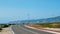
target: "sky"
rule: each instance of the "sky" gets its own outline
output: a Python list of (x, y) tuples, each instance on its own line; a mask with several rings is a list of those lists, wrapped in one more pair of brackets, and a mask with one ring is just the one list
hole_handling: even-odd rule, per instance
[(40, 19), (53, 17), (60, 16), (60, 0), (0, 0), (0, 23), (6, 23), (10, 21), (23, 20), (37, 19)]

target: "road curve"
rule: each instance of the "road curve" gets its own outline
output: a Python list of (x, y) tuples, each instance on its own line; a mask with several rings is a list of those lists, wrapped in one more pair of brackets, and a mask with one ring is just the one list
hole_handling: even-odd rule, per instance
[(33, 29), (28, 28), (22, 25), (13, 25), (12, 27), (12, 31), (13, 30), (15, 34), (53, 34), (51, 33), (40, 31)]

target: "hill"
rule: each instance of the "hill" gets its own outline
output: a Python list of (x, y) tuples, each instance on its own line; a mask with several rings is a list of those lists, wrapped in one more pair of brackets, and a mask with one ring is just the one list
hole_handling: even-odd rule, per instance
[(60, 16), (56, 17), (52, 17), (52, 18), (41, 19), (31, 20), (27, 20), (17, 21), (13, 21), (9, 22), (14, 24), (15, 23), (19, 24), (20, 22), (20, 24), (23, 23), (45, 23), (49, 22), (47, 23), (54, 22), (60, 22)]

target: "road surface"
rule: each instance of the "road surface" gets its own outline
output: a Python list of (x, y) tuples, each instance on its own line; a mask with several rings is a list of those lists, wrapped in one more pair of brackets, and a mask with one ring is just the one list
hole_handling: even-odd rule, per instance
[(25, 27), (22, 25), (14, 25), (13, 24), (12, 29), (15, 34), (51, 34), (53, 33), (43, 32), (45, 31), (40, 31), (33, 29)]

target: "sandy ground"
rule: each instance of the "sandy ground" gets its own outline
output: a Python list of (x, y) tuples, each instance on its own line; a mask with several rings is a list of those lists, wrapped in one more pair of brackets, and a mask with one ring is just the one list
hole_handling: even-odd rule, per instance
[(10, 28), (10, 27), (6, 28), (2, 28), (4, 29), (0, 32), (0, 34), (13, 34)]
[(46, 29), (53, 30), (60, 31), (60, 28), (43, 28)]
[[(40, 26), (36, 25), (26, 25), (29, 26), (33, 27), (40, 29), (50, 30), (53, 31), (60, 32), (60, 28), (41, 28)], [(38, 26), (39, 27), (37, 27), (37, 26)]]
[(39, 28), (33, 27), (26, 25), (25, 26), (25, 27), (31, 28), (43, 31), (52, 33), (56, 34), (60, 34), (60, 28)]

